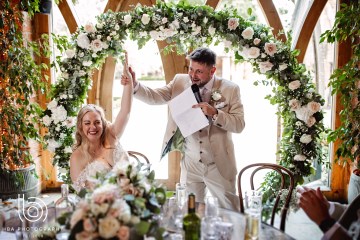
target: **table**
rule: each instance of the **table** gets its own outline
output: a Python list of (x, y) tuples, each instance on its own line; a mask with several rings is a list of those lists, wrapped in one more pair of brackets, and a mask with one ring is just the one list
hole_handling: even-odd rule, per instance
[[(219, 208), (219, 214), (223, 221), (233, 223), (234, 229), (232, 236), (232, 240), (240, 240), (245, 239), (245, 229), (246, 219), (245, 215), (241, 213)], [(265, 239), (288, 240), (293, 240), (293, 238), (280, 230), (269, 225), (263, 222), (261, 226), (260, 236), (259, 240)], [(5, 222), (4, 230), (10, 232), (14, 232), (20, 225), (21, 227), (21, 222), (18, 216), (14, 216)], [(49, 220), (54, 218), (54, 205), (49, 206), (48, 210), (49, 215), (48, 216)], [(8, 237), (6, 239), (10, 240), (9, 236), (13, 236), (16, 235), (12, 233), (2, 233), (0, 240), (4, 235), (8, 234)], [(201, 217), (204, 209), (198, 209), (199, 214)], [(42, 223), (40, 221), (39, 225), (32, 225), (32, 227), (40, 227)]]
[[(234, 229), (232, 237), (233, 240), (240, 240), (245, 239), (245, 229), (246, 219), (245, 215), (240, 213), (224, 209), (219, 209), (219, 214), (221, 218), (225, 221), (230, 222), (234, 224)], [(259, 240), (266, 239), (286, 240), (290, 240), (295, 239), (280, 230), (265, 223), (261, 223), (261, 227), (260, 235)]]

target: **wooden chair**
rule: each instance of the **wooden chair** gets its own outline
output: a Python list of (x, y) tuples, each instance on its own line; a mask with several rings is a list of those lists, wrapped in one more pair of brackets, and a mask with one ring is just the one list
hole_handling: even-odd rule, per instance
[(147, 157), (143, 154), (139, 152), (133, 151), (128, 151), (129, 156), (133, 158), (140, 163), (147, 165), (151, 164), (150, 163)]
[[(279, 190), (276, 194), (275, 202), (272, 210), (271, 217), (270, 225), (274, 226), (274, 221), (276, 213), (277, 208), (279, 207), (280, 199), (281, 194), (285, 194), (280, 190), (288, 188), (288, 192), (286, 196), (285, 204), (282, 208), (280, 215), (280, 230), (285, 232), (285, 225), (287, 212), (289, 207), (292, 194), (294, 187), (294, 176), (292, 172), (286, 168), (277, 164), (265, 163), (254, 163), (256, 164), (251, 164), (245, 167), (239, 172), (237, 181), (238, 187), (239, 196), (240, 204), (240, 212), (244, 214), (244, 206), (242, 189), (241, 184), (242, 176), (245, 171), (250, 169), (252, 172), (250, 178), (250, 184), (251, 190), (255, 190), (254, 185), (254, 176), (259, 170), (268, 169), (276, 171), (281, 177), (281, 182)], [(287, 188), (287, 181), (289, 181), (289, 184)]]

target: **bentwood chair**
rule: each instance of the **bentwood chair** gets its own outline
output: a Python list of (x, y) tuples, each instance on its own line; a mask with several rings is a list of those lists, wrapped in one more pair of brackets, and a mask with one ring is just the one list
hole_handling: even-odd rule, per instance
[[(292, 172), (286, 168), (277, 164), (265, 163), (254, 163), (256, 164), (251, 164), (245, 167), (239, 172), (237, 181), (238, 187), (239, 196), (240, 204), (240, 212), (244, 214), (244, 203), (242, 185), (241, 187), (243, 173), (248, 170), (251, 172), (250, 179), (249, 178), (251, 190), (256, 190), (254, 187), (254, 175), (260, 170), (264, 170), (264, 169), (277, 171), (275, 172), (280, 175), (281, 182), (278, 189), (275, 193), (275, 199), (272, 210), (271, 215), (270, 225), (274, 226), (274, 221), (277, 210), (280, 206), (281, 203), (280, 198), (285, 199), (285, 201), (282, 207), (280, 215), (280, 230), (285, 232), (285, 225), (287, 212), (289, 208), (291, 198), (294, 187), (294, 176)], [(289, 191), (281, 191), (286, 188)], [(286, 196), (281, 197), (282, 194)]]
[(129, 156), (135, 159), (136, 161), (145, 165), (149, 165), (150, 163), (147, 157), (143, 154), (139, 152), (133, 151), (128, 151)]

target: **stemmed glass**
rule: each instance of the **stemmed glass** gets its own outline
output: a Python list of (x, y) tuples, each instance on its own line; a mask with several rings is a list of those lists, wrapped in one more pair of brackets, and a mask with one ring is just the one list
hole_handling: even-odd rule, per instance
[(202, 239), (207, 240), (219, 239), (218, 238), (216, 232), (216, 223), (220, 221), (222, 221), (221, 220), (218, 215), (219, 210), (218, 207), (218, 200), (217, 198), (212, 196), (208, 196), (205, 200), (205, 208), (204, 217), (202, 218), (201, 225), (201, 231)]

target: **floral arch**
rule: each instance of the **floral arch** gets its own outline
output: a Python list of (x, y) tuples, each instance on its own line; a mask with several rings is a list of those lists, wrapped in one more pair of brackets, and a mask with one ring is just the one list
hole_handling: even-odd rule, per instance
[[(69, 174), (69, 160), (73, 143), (77, 112), (86, 98), (88, 89), (91, 88), (91, 70), (95, 67), (99, 67), (109, 55), (117, 57), (121, 56), (123, 52), (122, 45), (127, 37), (137, 42), (140, 49), (148, 40), (165, 40), (169, 45), (164, 51), (171, 51), (175, 50), (180, 54), (191, 48), (223, 42), (225, 47), (225, 51), (233, 50), (236, 60), (249, 62), (253, 65), (253, 70), (265, 75), (267, 79), (260, 83), (271, 86), (273, 94), (265, 97), (272, 103), (278, 105), (278, 113), (282, 118), (283, 130), (279, 153), (280, 159), (279, 164), (286, 167), (295, 173), (297, 182), (301, 183), (305, 177), (313, 173), (312, 161), (323, 161), (321, 146), (321, 133), (325, 130), (322, 122), (323, 116), (321, 108), (325, 101), (316, 92), (309, 74), (303, 64), (297, 63), (298, 50), (291, 50), (290, 43), (291, 39), (285, 43), (278, 40), (271, 34), (270, 28), (264, 25), (255, 23), (252, 18), (244, 19), (238, 15), (235, 9), (226, 9), (219, 12), (208, 6), (194, 6), (182, 0), (177, 4), (157, 1), (156, 5), (150, 6), (137, 5), (132, 11), (115, 13), (110, 11), (98, 16), (96, 24), (89, 24), (80, 27), (72, 36), (70, 41), (63, 37), (55, 37), (55, 41), (65, 58), (57, 57), (56, 62), (62, 73), (52, 90), (51, 100), (43, 114), (43, 124), (49, 129), (46, 137), (47, 149), (55, 153), (53, 163), (58, 165), (62, 170), (60, 175), (64, 181), (70, 181)], [(270, 175), (266, 181), (270, 184), (272, 176)]]

